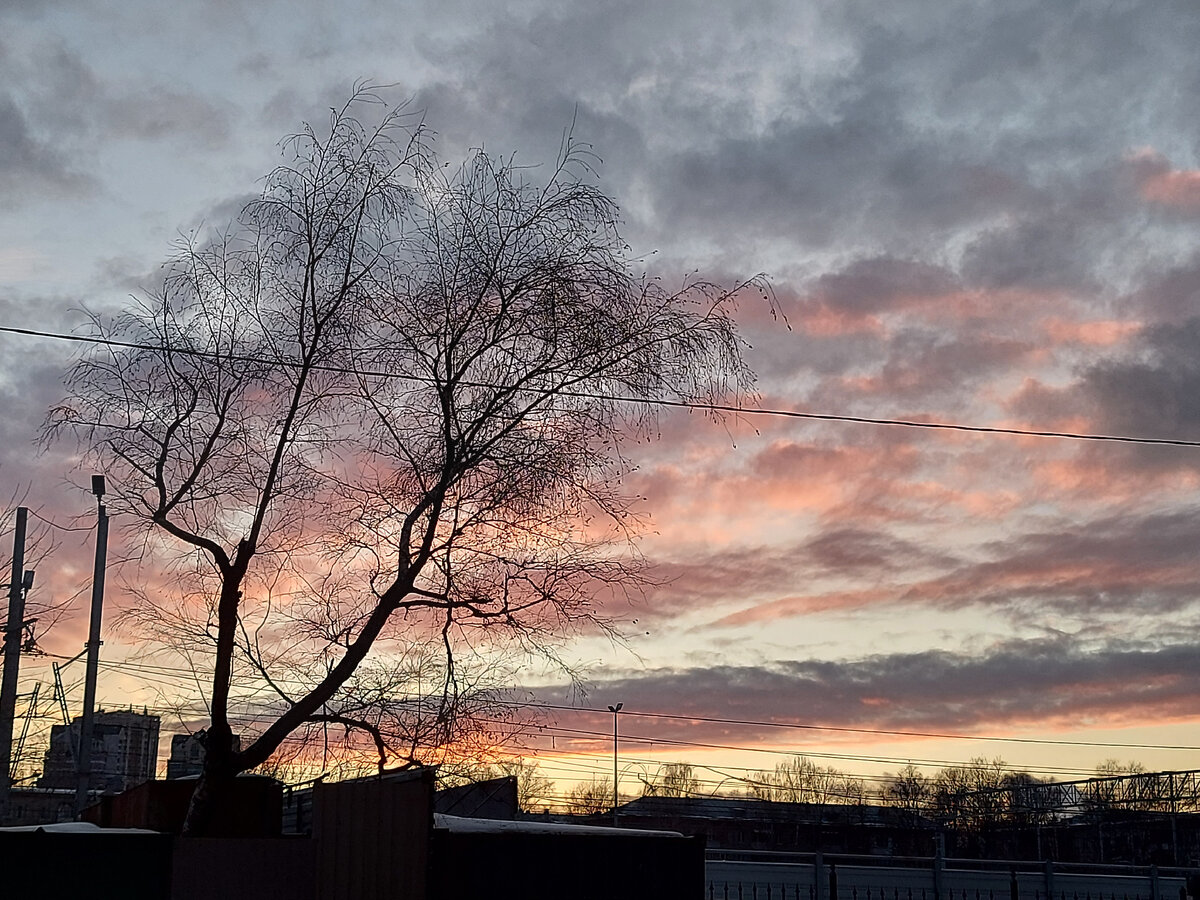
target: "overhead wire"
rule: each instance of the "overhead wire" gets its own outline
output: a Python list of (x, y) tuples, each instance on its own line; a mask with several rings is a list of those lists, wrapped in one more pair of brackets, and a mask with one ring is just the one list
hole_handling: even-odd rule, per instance
[[(978, 769), (980, 765), (959, 760), (922, 759), (911, 757), (894, 757), (859, 754), (842, 754), (808, 750), (787, 749), (724, 744), (673, 738), (652, 737), (645, 735), (621, 734), (619, 739), (623, 742), (650, 745), (658, 744), (675, 747), (688, 747), (702, 749), (714, 749), (744, 753), (754, 753), (789, 757), (802, 756), (807, 758), (853, 762), (898, 765), (912, 764), (923, 767), (932, 767)], [(598, 741), (612, 738), (611, 732), (594, 731), (567, 728), (562, 726), (543, 726), (547, 730), (570, 736), (591, 737)], [(1077, 769), (1017, 765), (1013, 767), (1029, 773), (1048, 774), (1089, 774)]]
[[(596, 392), (563, 389), (552, 391), (556, 395), (643, 405), (750, 416), (767, 416), (805, 420), (1013, 436), (1085, 441), (1200, 448), (1200, 440), (1150, 437), (999, 426), (988, 426), (939, 421), (853, 415), (725, 404), (712, 402), (604, 394)], [(176, 348), (106, 337), (76, 335), (0, 324), (0, 333), (155, 352), (160, 351), (186, 356), (245, 362), (262, 361), (246, 355), (205, 351), (192, 348)], [(412, 381), (432, 383), (432, 379), (412, 373), (402, 373), (311, 363), (310, 368), (315, 371), (388, 379), (404, 378)], [(278, 359), (276, 364), (285, 367), (301, 367), (301, 363)], [(483, 384), (462, 381), (463, 386), (488, 387)]]
[[(1045, 738), (1017, 738), (997, 736), (859, 728), (661, 713), (623, 709), (620, 715), (644, 719), (813, 731), (847, 732), (875, 736), (894, 736), (982, 742), (1015, 743), (1027, 745), (1070, 746), (1157, 751), (1196, 751), (1200, 748), (1189, 745), (1156, 744), (1104, 741), (1068, 741)], [(912, 764), (922, 767), (970, 767), (971, 763), (960, 760), (829, 752), (802, 748), (775, 748), (724, 743), (720, 744), (686, 739), (626, 733), (620, 736), (623, 742), (792, 756), (796, 755), (842, 762), (894, 765)], [(128, 661), (100, 660), (101, 667), (109, 670), (134, 674), (160, 687), (172, 688), (184, 684), (194, 688), (193, 672), (187, 668)], [(543, 733), (601, 741), (610, 741), (612, 732), (569, 727), (556, 723), (517, 723), (485, 718), (478, 720), (499, 726), (524, 728), (532, 735)], [(490, 699), (487, 704), (515, 709), (540, 710), (610, 716), (611, 712), (597, 708), (526, 701)], [(1075, 768), (1016, 765), (1022, 771), (1050, 775), (1087, 775), (1087, 771)], [(240, 716), (250, 721), (270, 721), (278, 714), (265, 708), (257, 713), (245, 712)], [(257, 690), (239, 699), (241, 703), (258, 704), (264, 700)], [(414, 694), (396, 697), (400, 702), (422, 699)], [(194, 713), (199, 717), (206, 715), (206, 710), (197, 706)], [(182, 707), (176, 706), (164, 710), (176, 715)], [(57, 654), (46, 654), (55, 658), (67, 658)]]
[[(621, 710), (619, 716), (672, 721), (810, 731), (823, 731), (878, 736), (890, 736), (990, 743), (1009, 743), (1046, 746), (1064, 746), (1138, 750), (1200, 752), (1200, 745), (1135, 743), (1131, 742), (1074, 740), (987, 735), (829, 725), (799, 722), (786, 722), (640, 711), (626, 707)], [(489, 705), (518, 709), (533, 709), (577, 713), (610, 717), (613, 712), (603, 708), (549, 703), (541, 701), (521, 701), (490, 698), (486, 701)], [(107, 668), (133, 672), (148, 672), (163, 676), (186, 676), (186, 683), (193, 685), (194, 671), (187, 668), (125, 660), (119, 661), (101, 659), (100, 666)], [(418, 694), (396, 694), (394, 698), (401, 701), (422, 699)], [(279, 683), (303, 686), (304, 681), (286, 678), (276, 679)], [(68, 659), (62, 654), (45, 653), (48, 658)], [(611, 732), (588, 732), (603, 736), (611, 736)]]
[[(922, 768), (935, 767), (980, 768), (977, 764), (951, 760), (841, 754), (741, 746), (625, 733), (619, 737), (623, 743), (726, 750), (818, 759), (885, 764), (915, 765)], [(550, 751), (546, 748), (526, 748), (526, 755), (533, 755), (546, 772), (562, 772), (567, 775), (606, 776), (608, 771), (609, 754), (606, 747), (604, 751), (590, 754), (564, 751)], [(762, 780), (772, 775), (770, 771), (742, 766), (697, 764), (692, 767), (718, 772), (722, 780), (696, 777), (697, 784), (717, 786), (732, 780), (751, 786), (771, 787), (770, 782)], [(536, 733), (549, 733), (607, 742), (611, 736), (609, 732), (543, 724), (536, 726)], [(1007, 768), (1035, 775), (1089, 777), (1093, 772), (1059, 767), (1015, 765)], [(641, 768), (634, 776), (644, 783), (648, 768), (661, 766), (665, 761), (651, 757), (626, 755), (620, 757), (623, 763)], [(827, 774), (879, 785), (889, 783), (887, 774), (846, 772), (830, 769)], [(235, 721), (249, 724), (274, 719), (275, 713), (264, 710), (259, 712), (244, 711), (234, 717)], [(187, 715), (186, 710), (177, 706), (165, 707), (155, 704), (152, 709), (158, 714)], [(592, 708), (561, 707), (562, 710), (592, 714), (601, 712)], [(704, 717), (670, 716), (663, 714), (646, 714), (653, 718), (671, 718), (700, 720)], [(106, 667), (141, 669), (141, 665), (111, 662)], [(188, 670), (165, 667), (156, 667), (187, 674)], [(194, 711), (198, 718), (203, 718), (203, 709)], [(508, 726), (514, 723), (505, 721), (492, 723)], [(540, 704), (524, 704), (536, 708)]]
[[(977, 735), (826, 725), (803, 723), (724, 718), (698, 715), (642, 712), (623, 708), (619, 715), (657, 719), (787, 729), (795, 729), (873, 735), (913, 737), (954, 740), (1045, 745), (1100, 747), (1105, 748), (1124, 749), (1200, 751), (1200, 745), (1167, 745), (1132, 743)], [(600, 715), (610, 716), (612, 711), (595, 708), (538, 703), (520, 705), (559, 710), (583, 710)], [(504, 705), (504, 701), (499, 701), (499, 705)]]

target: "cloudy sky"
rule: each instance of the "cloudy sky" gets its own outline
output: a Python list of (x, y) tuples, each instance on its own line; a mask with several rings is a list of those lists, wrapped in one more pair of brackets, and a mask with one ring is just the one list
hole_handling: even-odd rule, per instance
[[(674, 280), (695, 269), (722, 279), (768, 273), (788, 324), (749, 304), (741, 316), (765, 409), (1200, 442), (1200, 13), (1189, 0), (1097, 3), (941, 0), (891, 2), (444, 2), (423, 11), (379, 2), (0, 2), (0, 325), (71, 332), (149, 284), (179, 232), (228, 219), (279, 159), (278, 138), (344, 100), (357, 80), (371, 79), (424, 113), (447, 160), (480, 146), (535, 164), (552, 158), (568, 125), (599, 154), (601, 182), (622, 206), (626, 237), (652, 271)], [(861, 729), (845, 732), (631, 718), (630, 733), (732, 746), (847, 754), (841, 769), (866, 770), (858, 755), (947, 760), (999, 754), (1015, 764), (1087, 771), (1105, 757), (1139, 758), (1152, 768), (1197, 768), (1200, 748), (1200, 448), (965, 433), (752, 415), (715, 425), (699, 415), (665, 415), (658, 440), (635, 448), (652, 523), (642, 547), (667, 583), (629, 614), (629, 650), (582, 643), (571, 652), (589, 668), (592, 706), (621, 700), (631, 711)], [(56, 523), (86, 525), (92, 505), (62, 447), (38, 455), (33, 442), (74, 348), (66, 343), (0, 333), (0, 392), (4, 413), (0, 483)], [(69, 596), (87, 577), (88, 533), (63, 531), (38, 583), (51, 596)], [(873, 732), (909, 731), (1090, 742), (1083, 745), (921, 740)], [(82, 613), (46, 635), (47, 647), (74, 654), (85, 626)], [(563, 724), (604, 730), (605, 718)], [(663, 759), (688, 755), (660, 744)]]

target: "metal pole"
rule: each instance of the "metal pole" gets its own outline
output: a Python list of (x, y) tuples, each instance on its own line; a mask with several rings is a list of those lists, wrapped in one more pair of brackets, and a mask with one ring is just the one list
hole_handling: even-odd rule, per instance
[(99, 652), (102, 642), (100, 638), (108, 537), (108, 518), (102, 499), (104, 491), (103, 476), (93, 476), (93, 489), (98, 501), (98, 513), (95, 563), (92, 590), (89, 635), (87, 646), (86, 672), (82, 719), (80, 727), (79, 750), (76, 758), (78, 778), (75, 801), (76, 814), (80, 814), (87, 805), (92, 769), (92, 742), (95, 698), (98, 672)]
[(609, 705), (608, 708), (613, 714), (613, 806), (612, 814), (613, 827), (618, 827), (618, 715), (624, 704), (619, 702), (615, 706)]
[(12, 774), (10, 770), (21, 639), (24, 622), (25, 591), (23, 582), (25, 546), (28, 508), (18, 507), (16, 515), (12, 569), (9, 591), (8, 615), (3, 642), (3, 678), (0, 687), (0, 824), (4, 823), (8, 808)]

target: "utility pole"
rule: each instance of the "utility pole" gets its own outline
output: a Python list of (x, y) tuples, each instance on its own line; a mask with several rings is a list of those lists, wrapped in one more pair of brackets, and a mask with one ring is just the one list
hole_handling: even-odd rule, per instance
[(78, 778), (75, 801), (75, 807), (77, 815), (86, 808), (91, 777), (92, 760), (91, 748), (94, 723), (94, 711), (100, 647), (102, 643), (100, 636), (106, 565), (108, 533), (108, 518), (103, 501), (105, 482), (103, 475), (93, 474), (92, 479), (92, 493), (97, 497), (98, 511), (95, 559), (92, 589), (90, 623), (87, 649), (85, 687), (78, 753), (76, 759)]
[(3, 642), (3, 677), (0, 686), (0, 824), (3, 824), (7, 815), (12, 778), (11, 766), (12, 742), (18, 681), (18, 672), (24, 622), (25, 593), (32, 586), (33, 572), (24, 570), (24, 561), (28, 508), (18, 507), (16, 514), (11, 580), (9, 586), (8, 613)]
[(613, 808), (612, 813), (613, 827), (618, 827), (618, 715), (624, 704), (619, 702), (614, 706), (609, 704), (608, 709), (613, 715)]

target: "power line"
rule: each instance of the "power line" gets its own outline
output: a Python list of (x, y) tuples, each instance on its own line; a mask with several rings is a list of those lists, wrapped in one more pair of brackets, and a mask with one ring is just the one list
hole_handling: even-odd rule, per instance
[[(908, 737), (992, 743), (1012, 743), (1026, 745), (1058, 746), (1157, 751), (1200, 752), (1200, 746), (1016, 737), (902, 730), (727, 718), (700, 715), (645, 712), (624, 708), (620, 715), (648, 719), (711, 724), (858, 734), (872, 736)], [(107, 668), (145, 676), (152, 674), (159, 678), (147, 678), (158, 683), (167, 683), (158, 679), (185, 676), (175, 681), (194, 686), (195, 671), (187, 668), (141, 662), (101, 660), (101, 665)], [(520, 701), (490, 698), (482, 702), (495, 706), (518, 709), (537, 709), (610, 716), (611, 712), (600, 708), (531, 701)], [(845, 754), (824, 754), (829, 758), (871, 761), (904, 762), (909, 758), (892, 758)], [(394, 697), (399, 701), (422, 700), (421, 695), (408, 694)], [(294, 678), (282, 678), (280, 683), (302, 686), (307, 682)], [(578, 733), (610, 738), (609, 732), (593, 732), (582, 731)], [(956, 765), (953, 761), (936, 760), (927, 764)], [(61, 659), (68, 658), (60, 654), (46, 653), (46, 657)], [(756, 750), (760, 748), (736, 747), (728, 749)], [(542, 729), (551, 729), (557, 726), (541, 725)], [(767, 752), (793, 753), (789, 750)]]
[[(1035, 437), (1069, 440), (1200, 448), (1200, 440), (1142, 437), (1123, 435), (978, 425), (882, 417), (861, 416), (771, 408), (743, 407), (738, 405), (607, 394), (562, 389), (552, 393), (564, 396), (706, 412), (716, 412), (750, 416), (768, 416), (804, 420), (1010, 436)], [(236, 354), (217, 353), (188, 348), (168, 348), (156, 345), (101, 337), (93, 337), (0, 325), (0, 333), (155, 352), (164, 351), (180, 355), (244, 362), (261, 362), (257, 358)], [(390, 379), (403, 378), (419, 382), (433, 381), (415, 374), (353, 369), (341, 366), (314, 364), (309, 367), (316, 371)], [(277, 360), (276, 365), (298, 368), (303, 364), (286, 360)], [(489, 385), (462, 382), (463, 386), (484, 387)]]
[[(773, 728), (810, 730), (875, 735), (929, 738), (939, 739), (1063, 746), (1080, 746), (1122, 749), (1200, 751), (1200, 746), (1180, 745), (1160, 745), (1112, 742), (1082, 741), (975, 735), (899, 730), (877, 729), (797, 723), (774, 722), (688, 715), (633, 711), (623, 708), (620, 715), (690, 722), (695, 721), (716, 724), (726, 724)], [(498, 700), (497, 705), (530, 706), (548, 709), (582, 711), (608, 716), (610, 712), (598, 708), (569, 706), (544, 703), (518, 703)]]
[[(894, 757), (814, 752), (798, 753), (794, 750), (789, 750), (721, 744), (629, 734), (621, 734), (621, 740), (639, 744), (661, 744), (669, 746), (715, 749), (791, 757), (799, 755), (812, 759), (821, 759), (848, 762), (900, 765), (912, 764), (922, 767), (958, 768), (974, 770), (987, 767), (953, 760), (921, 759), (909, 757)], [(1024, 766), (1012, 764), (1014, 770), (1031, 773), (1053, 775), (1085, 775), (1090, 774), (1079, 769), (1044, 766)], [(600, 741), (611, 741), (611, 732), (592, 731), (555, 726), (543, 726), (544, 730), (568, 736), (590, 737)], [(604, 756), (606, 763), (609, 756), (606, 750)]]
[[(546, 771), (595, 774), (599, 769), (587, 762), (593, 759), (607, 767), (608, 754), (573, 753), (569, 750), (554, 751), (531, 749), (531, 754), (544, 762)], [(923, 768), (936, 766), (972, 769), (981, 766), (949, 760), (917, 759), (813, 752), (801, 754), (807, 758), (860, 762), (895, 764), (915, 764)], [(652, 745), (657, 744), (679, 747), (711, 748), (792, 756), (794, 751), (739, 746), (626, 734), (621, 737), (628, 742)], [(735, 780), (751, 786), (765, 783), (760, 779), (772, 772), (750, 767), (723, 765), (719, 767), (697, 764), (699, 768), (715, 772), (725, 777), (719, 782), (704, 778), (696, 778), (699, 783), (719, 785), (725, 781)], [(1086, 778), (1093, 774), (1082, 770), (1057, 767), (1030, 767), (1006, 764), (1006, 768), (1031, 774), (1055, 776), (1070, 775)], [(608, 732), (544, 725), (538, 727), (538, 731), (605, 741), (609, 738)], [(885, 784), (889, 781), (885, 775), (830, 770), (830, 774), (865, 782)], [(266, 710), (258, 712), (244, 712), (234, 716), (235, 721), (246, 724), (274, 719), (274, 714)], [(662, 761), (655, 758), (625, 755), (625, 761), (641, 768), (661, 765)], [(153, 706), (153, 712), (176, 714), (184, 712), (178, 708)], [(563, 707), (578, 712), (597, 712), (588, 708)], [(504, 721), (492, 723), (509, 727), (512, 722)], [(113, 663), (111, 667), (120, 668), (121, 663)], [(203, 717), (203, 712), (197, 709), (196, 714)], [(746, 773), (740, 776), (730, 772)]]

